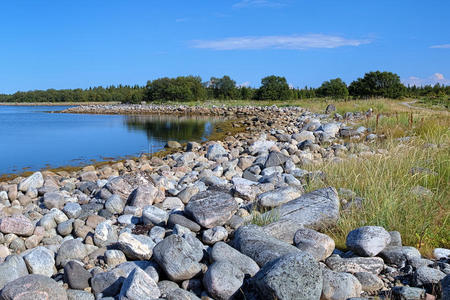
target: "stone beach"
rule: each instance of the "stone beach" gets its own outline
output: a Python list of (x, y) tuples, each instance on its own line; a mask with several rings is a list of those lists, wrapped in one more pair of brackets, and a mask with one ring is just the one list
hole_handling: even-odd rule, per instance
[[(233, 132), (225, 132), (221, 140), (202, 143), (190, 142), (185, 145), (170, 140), (166, 156), (151, 155), (97, 166), (89, 165), (77, 171), (42, 171), (0, 183), (0, 300), (13, 299), (239, 299), (450, 299), (450, 249), (436, 248), (432, 259), (424, 258), (413, 245), (403, 245), (400, 234), (378, 226), (364, 226), (347, 233), (346, 249), (336, 249), (332, 238), (323, 233), (327, 228), (335, 226), (344, 210), (363, 201), (352, 191), (336, 186), (305, 192), (306, 183), (312, 180), (323, 180), (327, 174), (307, 171), (302, 166), (319, 162), (339, 163), (349, 158), (362, 160), (370, 156), (382, 156), (384, 151), (369, 146), (374, 140), (384, 139), (356, 122), (371, 115), (372, 111), (339, 115), (331, 105), (322, 113), (313, 113), (298, 107), (206, 107), (177, 105), (167, 106), (144, 105), (101, 105), (79, 106), (67, 109), (67, 113), (211, 115), (233, 120)], [(270, 221), (257, 225), (255, 215)]]

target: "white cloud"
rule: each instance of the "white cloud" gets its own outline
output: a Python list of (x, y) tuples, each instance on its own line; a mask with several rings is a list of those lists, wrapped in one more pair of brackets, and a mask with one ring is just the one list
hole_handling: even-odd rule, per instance
[(443, 74), (441, 73), (434, 73), (433, 75), (425, 78), (415, 77), (417, 76), (411, 76), (402, 82), (406, 85), (414, 86), (413, 85), (419, 86), (430, 85), (434, 85), (438, 83), (441, 84), (446, 85), (450, 85), (450, 80), (445, 78)]
[(245, 50), (268, 49), (279, 49), (302, 50), (313, 48), (335, 48), (345, 46), (357, 46), (370, 43), (372, 41), (365, 39), (348, 39), (343, 37), (330, 35), (318, 34), (309, 34), (305, 35), (279, 36), (264, 36), (256, 37), (252, 36), (242, 37), (233, 37), (216, 40), (196, 40), (192, 41), (192, 47), (197, 48), (219, 50)]
[(233, 5), (233, 8), (237, 8), (254, 7), (278, 7), (286, 5), (284, 3), (280, 1), (268, 0), (241, 0)]
[(439, 44), (441, 45), (436, 45), (430, 46), (430, 48), (441, 49), (450, 49), (450, 44)]

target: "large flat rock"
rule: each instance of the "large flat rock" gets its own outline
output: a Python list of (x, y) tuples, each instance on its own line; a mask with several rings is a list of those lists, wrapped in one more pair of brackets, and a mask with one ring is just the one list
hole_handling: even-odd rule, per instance
[(339, 199), (336, 189), (332, 187), (319, 189), (309, 193), (305, 194), (298, 198), (290, 201), (266, 213), (280, 218), (276, 221), (263, 227), (265, 232), (272, 236), (289, 243), (293, 243), (294, 236), (297, 230), (303, 227), (310, 228), (316, 230), (320, 230), (331, 225), (335, 225), (339, 218)]
[(206, 228), (211, 228), (223, 225), (229, 220), (238, 209), (238, 205), (235, 199), (228, 193), (220, 189), (211, 189), (199, 193), (193, 196), (185, 208), (185, 213), (194, 219), (197, 223)]

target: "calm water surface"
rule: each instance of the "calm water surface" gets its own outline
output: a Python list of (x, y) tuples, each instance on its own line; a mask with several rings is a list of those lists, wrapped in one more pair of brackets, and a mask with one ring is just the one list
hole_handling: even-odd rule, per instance
[(68, 108), (63, 106), (0, 106), (0, 174), (19, 172), (27, 168), (34, 170), (49, 167), (86, 164), (93, 160), (98, 161), (127, 156), (134, 156), (142, 153), (155, 152), (163, 149), (168, 140), (176, 140), (182, 142), (194, 140), (198, 141), (205, 140), (211, 132), (213, 123), (217, 121), (209, 118), (193, 118), (168, 116), (93, 115), (48, 113), (48, 111), (56, 111)]

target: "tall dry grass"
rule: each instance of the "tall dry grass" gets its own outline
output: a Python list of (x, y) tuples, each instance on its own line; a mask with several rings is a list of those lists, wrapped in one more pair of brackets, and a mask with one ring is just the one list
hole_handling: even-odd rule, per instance
[[(448, 118), (435, 116), (415, 119), (411, 125), (409, 117), (402, 116), (398, 118), (394, 116), (386, 118), (378, 127), (378, 131), (382, 131), (387, 135), (387, 139), (380, 144), (373, 145), (374, 148), (383, 148), (387, 150), (387, 155), (378, 155), (368, 158), (358, 158), (347, 160), (341, 163), (326, 163), (309, 167), (313, 170), (319, 169), (327, 173), (327, 180), (323, 182), (313, 182), (308, 187), (308, 191), (328, 185), (350, 189), (356, 192), (358, 196), (364, 198), (361, 208), (356, 206), (342, 214), (337, 226), (329, 229), (327, 233), (334, 238), (338, 247), (345, 248), (345, 239), (348, 232), (358, 227), (368, 225), (378, 225), (390, 230), (396, 230), (400, 232), (405, 245), (411, 245), (419, 248), (423, 254), (430, 255), (433, 248), (440, 247), (450, 248), (450, 143), (449, 134), (450, 122)], [(431, 191), (431, 195), (424, 195), (414, 192), (415, 186), (421, 186)], [(409, 142), (401, 142), (396, 139), (400, 135), (408, 135), (413, 136)], [(420, 172), (413, 175), (410, 171), (414, 168), (422, 168)]]

